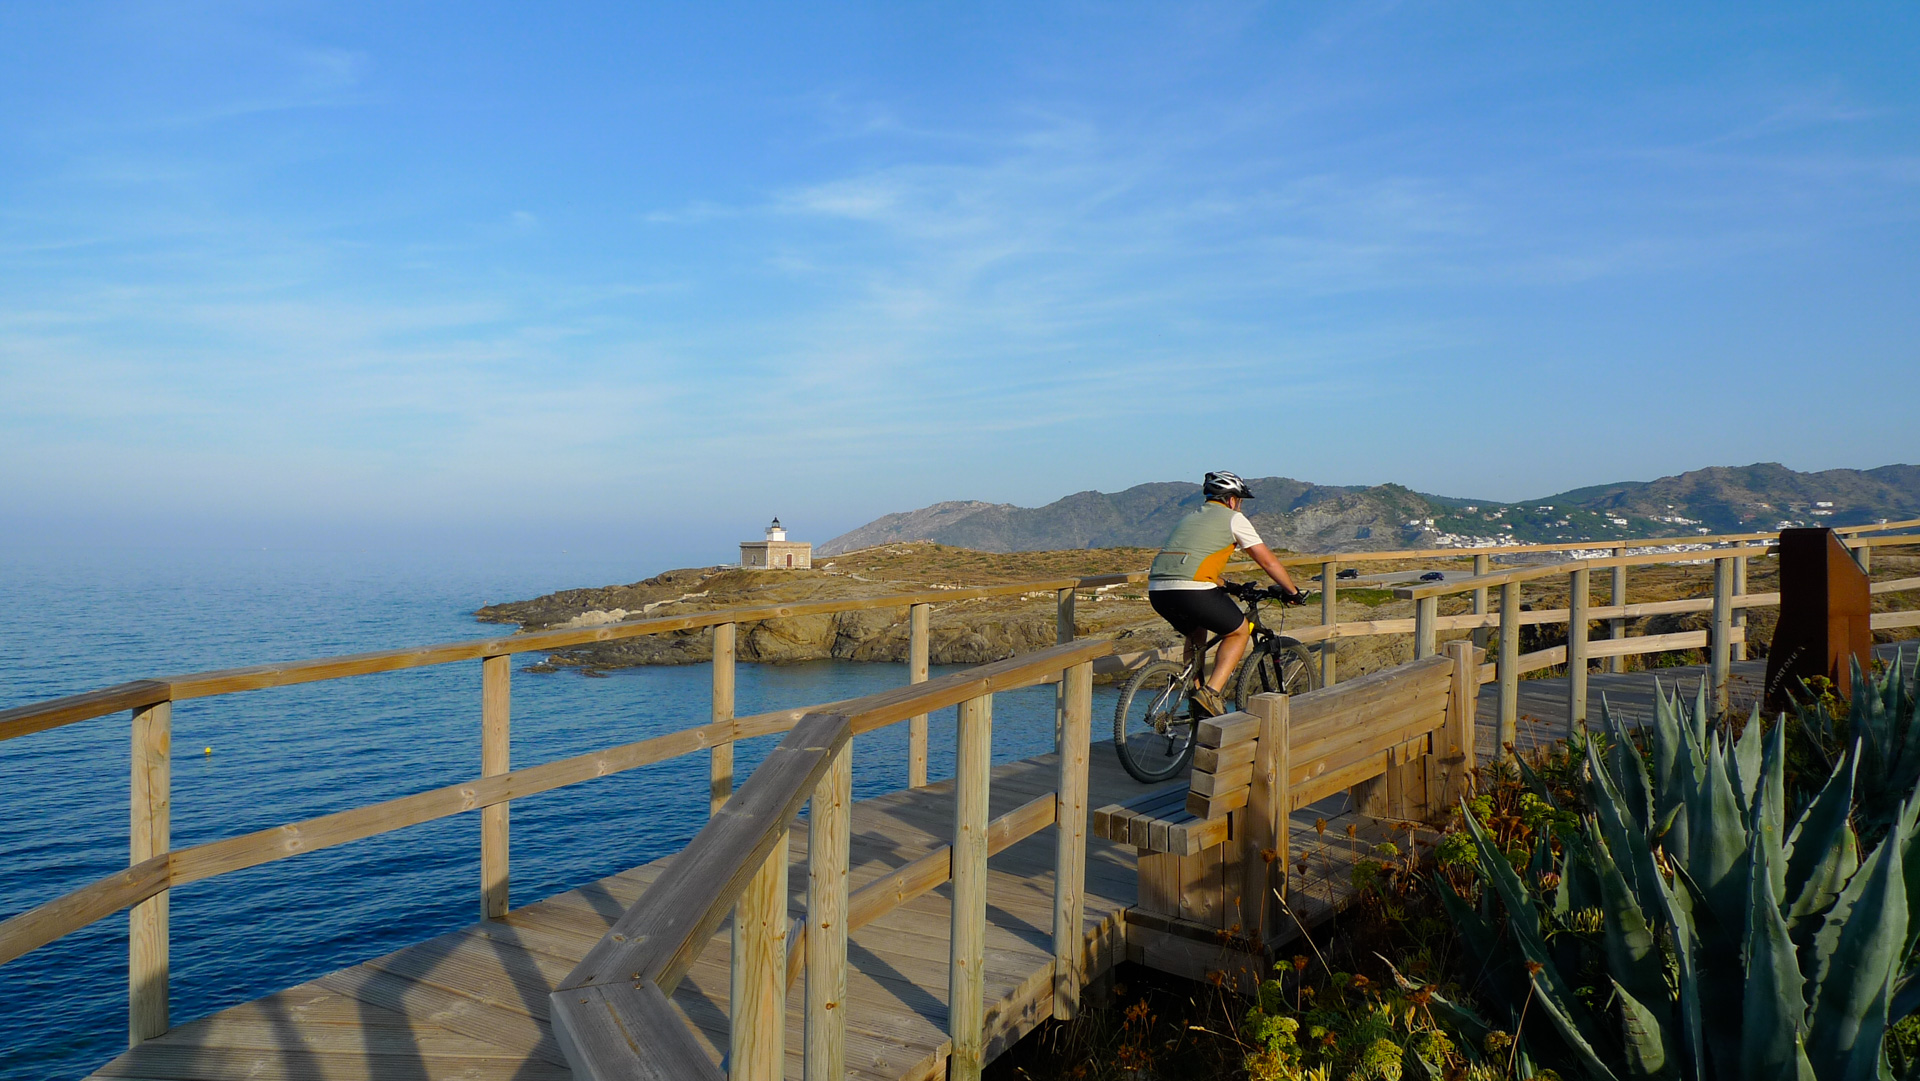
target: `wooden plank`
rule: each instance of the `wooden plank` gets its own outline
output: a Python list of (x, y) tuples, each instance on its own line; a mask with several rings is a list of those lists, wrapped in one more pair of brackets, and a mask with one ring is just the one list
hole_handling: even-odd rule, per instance
[(168, 679), (174, 701), (484, 658), (506, 649), (513, 653), (547, 652), (636, 637), (700, 629), (724, 623), (749, 623), (806, 616), (1015, 595), (1064, 587), (1086, 588), (1111, 576), (1096, 576), (1086, 579), (1058, 579), (1032, 583), (751, 607), (635, 620), (589, 627), (542, 631), (404, 649), (382, 651), (189, 674)]
[(1443, 684), (1450, 677), (1451, 663), (1442, 658), (1434, 657), (1373, 672), (1345, 682), (1334, 688), (1324, 688), (1293, 696), (1290, 702), (1291, 726), (1295, 740), (1317, 738), (1319, 728), (1345, 723), (1345, 714), (1376, 709), (1393, 702), (1424, 693), (1430, 686)]
[[(1054, 968), (1051, 1016), (1057, 1020), (1071, 1020), (1078, 1012), (1081, 983), (1080, 949), (1085, 903), (1087, 803), (1092, 705), (1092, 663), (1078, 664), (1066, 673), (1056, 747), (1058, 765), (1055, 854)], [(1066, 636), (1072, 633), (1071, 593), (1066, 613)]]
[(577, 988), (555, 996), (552, 1030), (577, 1080), (588, 1081), (726, 1081), (656, 985), (645, 983)]
[[(713, 628), (711, 672), (711, 724), (716, 729), (731, 727), (734, 719), (737, 639), (737, 623), (722, 623)], [(710, 818), (730, 797), (733, 791), (735, 748), (733, 739), (713, 743), (709, 750), (709, 812)]]
[(1254, 760), (1256, 741), (1241, 741), (1225, 747), (1196, 747), (1193, 762), (1193, 771), (1214, 774), (1225, 772), (1242, 765), (1250, 765)]
[(1289, 849), (1287, 792), (1290, 775), (1290, 701), (1285, 694), (1270, 693), (1253, 696), (1246, 708), (1261, 720), (1257, 756), (1251, 778), (1248, 805), (1242, 819), (1245, 833), (1241, 842), (1245, 883), (1242, 893), (1246, 906), (1245, 929), (1257, 943), (1265, 941), (1279, 914), (1272, 898), (1276, 888), (1284, 889)]
[(1424, 679), (1411, 682), (1398, 693), (1370, 705), (1329, 715), (1324, 713), (1311, 725), (1297, 725), (1292, 728), (1292, 747), (1295, 759), (1317, 758), (1365, 739), (1385, 727), (1393, 727), (1404, 723), (1405, 719), (1443, 711), (1449, 691), (1449, 682)]
[(1717, 716), (1728, 711), (1729, 701), (1728, 679), (1731, 669), (1732, 628), (1733, 558), (1722, 556), (1714, 561), (1712, 628), (1710, 641), (1709, 678), (1714, 711)]
[(606, 982), (649, 979), (671, 989), (776, 844), (784, 844), (789, 824), (841, 746), (852, 737), (847, 717), (809, 714), (767, 758), (740, 789), (675, 859), (680, 872), (655, 881), (562, 985), (567, 989)]
[[(1619, 565), (1611, 569), (1610, 608), (1623, 610), (1627, 607), (1627, 566)], [(1621, 639), (1627, 636), (1626, 617), (1624, 610), (1617, 614), (1602, 616), (1609, 621), (1609, 639)], [(1624, 655), (1614, 655), (1607, 658), (1607, 669), (1610, 673), (1622, 674), (1626, 671)], [(1616, 548), (1613, 552), (1617, 555), (1625, 554), (1623, 549)]]
[(1190, 793), (1186, 799), (1185, 810), (1197, 818), (1211, 819), (1223, 816), (1246, 806), (1248, 795), (1248, 786), (1240, 786), (1213, 796)]
[[(483, 659), (482, 665), (482, 740), (481, 771), (483, 776), (497, 776), (510, 772), (510, 697), (511, 657), (502, 655)], [(481, 809), (481, 912), (483, 919), (500, 917), (508, 911), (510, 902), (509, 850), (510, 846), (509, 804), (503, 801)]]
[(1578, 568), (1569, 573), (1569, 592), (1570, 602), (1567, 643), (1565, 650), (1565, 663), (1567, 667), (1569, 716), (1575, 726), (1584, 726), (1587, 719), (1589, 646), (1588, 642), (1590, 594), (1590, 571), (1586, 568)]
[(137, 710), (171, 699), (171, 690), (165, 682), (151, 680), (136, 680), (101, 689), (0, 710), (0, 742), (125, 710)]
[(1191, 855), (1223, 843), (1229, 838), (1228, 818), (1224, 815), (1204, 818), (1188, 815), (1184, 821), (1176, 821), (1169, 827), (1169, 851), (1180, 855)]
[(1243, 712), (1234, 712), (1202, 720), (1197, 727), (1196, 740), (1198, 746), (1218, 748), (1254, 739), (1258, 729), (1258, 720)]
[(1600, 657), (1632, 655), (1681, 649), (1702, 648), (1709, 644), (1710, 634), (1707, 630), (1677, 632), (1658, 635), (1642, 635), (1590, 643), (1587, 648), (1589, 657)]
[(953, 1081), (978, 1081), (985, 1063), (985, 1016), (983, 960), (987, 902), (987, 855), (986, 832), (991, 764), (991, 699), (983, 696), (963, 702), (957, 722), (953, 846), (953, 880), (951, 918), (951, 961), (948, 992), (948, 1032), (952, 1043), (947, 1074)]
[[(1331, 627), (1338, 624), (1337, 604), (1338, 584), (1338, 562), (1326, 561), (1321, 564), (1321, 625)], [(1322, 685), (1328, 688), (1337, 684), (1337, 643), (1328, 640), (1320, 652)]]
[(1219, 774), (1204, 773), (1196, 771), (1190, 777), (1190, 791), (1195, 794), (1208, 797), (1225, 794), (1235, 789), (1244, 788), (1250, 781), (1254, 766), (1250, 761), (1244, 764), (1232, 767), (1229, 771)]
[[(773, 847), (739, 896), (734, 910), (729, 1019), (729, 1073), (733, 1081), (780, 1081), (785, 1072), (785, 1027), (788, 866), (788, 831), (781, 827)], [(835, 751), (822, 775), (832, 773), (831, 764), (845, 749), (844, 742)]]
[[(170, 849), (171, 795), (171, 703), (162, 702), (134, 711), (131, 726), (131, 775), (130, 868), (137, 868), (158, 857), (165, 861)], [(129, 915), (129, 1047), (166, 1032), (169, 1026), (169, 893), (161, 891), (135, 905)]]
[(1449, 697), (1449, 685), (1441, 684), (1418, 697), (1401, 701), (1388, 707), (1351, 716), (1345, 724), (1332, 726), (1318, 725), (1310, 738), (1295, 730), (1292, 740), (1291, 755), (1296, 764), (1340, 756), (1361, 745), (1383, 749), (1440, 726), (1443, 720)]
[[(1920, 589), (1920, 576), (1901, 579), (1875, 582), (1869, 584), (1870, 594), (1878, 594), (1907, 591)], [(1772, 597), (1771, 604), (1779, 604), (1779, 593), (1770, 594), (1750, 594), (1746, 597), (1751, 601), (1764, 597)]]
[(837, 751), (832, 765), (815, 789), (810, 807), (808, 840), (809, 882), (804, 951), (807, 972), (803, 1048), (805, 1081), (839, 1081), (845, 1072), (847, 1035), (848, 937), (852, 746), (850, 742)]
[(174, 884), (182, 884), (359, 839), (647, 765), (709, 746), (718, 734), (712, 726), (702, 726), (512, 772), (493, 778), (485, 778), (175, 851)]
[[(914, 604), (910, 609), (908, 672), (908, 684), (919, 684), (927, 681), (929, 674), (930, 604)], [(928, 778), (928, 713), (922, 712), (909, 718), (909, 744), (908, 765), (909, 789), (926, 786)]]
[(1455, 665), (1447, 707), (1446, 720), (1438, 737), (1437, 771), (1440, 784), (1435, 795), (1442, 808), (1449, 809), (1471, 794), (1475, 764), (1475, 729), (1478, 707), (1478, 669), (1484, 650), (1476, 649), (1469, 641), (1450, 643), (1448, 653)]
[(1612, 567), (1700, 561), (1709, 558), (1754, 557), (1766, 555), (1765, 547), (1737, 547), (1687, 552), (1672, 552), (1572, 560), (1423, 585), (1395, 588), (1396, 598), (1417, 600), (1425, 597), (1446, 595), (1488, 586), (1525, 582), (1570, 572), (1576, 563), (1592, 570)]
[(1519, 626), (1521, 581), (1510, 580), (1500, 583), (1500, 627), (1497, 669), (1499, 691), (1495, 750), (1503, 756), (1511, 754), (1517, 740), (1519, 661)]
[(156, 896), (169, 887), (171, 854), (162, 854), (110, 875), (0, 922), (0, 964), (4, 964), (28, 952), (126, 908)]
[(1920, 610), (1913, 611), (1872, 613), (1870, 617), (1870, 628), (1875, 630), (1914, 627), (1920, 627)]

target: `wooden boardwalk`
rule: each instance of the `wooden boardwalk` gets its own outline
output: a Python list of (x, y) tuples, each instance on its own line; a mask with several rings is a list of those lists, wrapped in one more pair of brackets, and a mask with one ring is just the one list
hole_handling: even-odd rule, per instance
[[(572, 1076), (547, 1024), (548, 995), (649, 884), (672, 867), (668, 857), (264, 998), (180, 1026), (118, 1057), (93, 1076), (161, 1081), (367, 1081), (412, 1078), (534, 1081)], [(951, 884), (928, 893), (851, 933), (847, 1076), (878, 1081), (944, 1077), (950, 1044), (946, 1034)], [(990, 859), (986, 961), (987, 1060), (1039, 1024), (1052, 1010), (1053, 830), (1043, 830)], [(856, 890), (948, 842), (954, 818), (951, 781), (863, 800), (852, 809), (852, 885)], [(1309, 926), (1329, 918), (1351, 898), (1350, 868), (1380, 831), (1337, 796), (1293, 815), (1294, 854), (1309, 865), (1290, 879), (1292, 910)], [(1089, 833), (1083, 955), (1086, 979), (1097, 977), (1128, 957), (1125, 921), (1137, 895), (1135, 852)], [(728, 1045), (729, 932), (720, 931), (671, 998), (717, 1063)], [(1635, 724), (1650, 714), (1655, 676), (1690, 693), (1703, 668), (1590, 676), (1593, 717), (1602, 696)], [(1520, 743), (1530, 748), (1567, 733), (1566, 680), (1522, 681)], [(997, 817), (1052, 789), (1058, 777), (1054, 755), (998, 766), (991, 776), (991, 814)], [(1108, 743), (1091, 754), (1089, 810), (1148, 792), (1121, 770)], [(801, 1077), (801, 979), (787, 996), (787, 1077)], [(804, 910), (806, 830), (793, 830), (790, 914)], [(1491, 757), (1498, 687), (1486, 685), (1479, 696), (1478, 753)], [(1764, 677), (1764, 661), (1735, 664), (1733, 700), (1749, 704)]]
[[(547, 1023), (548, 994), (655, 878), (671, 869), (672, 856), (276, 994), (178, 1027), (119, 1057), (94, 1076), (179, 1081), (258, 1079), (563, 1079), (571, 1076)], [(943, 1077), (948, 1047), (946, 1009), (951, 885), (927, 893), (850, 935), (848, 1077), (892, 1080)], [(1052, 1005), (1053, 831), (1045, 829), (990, 859), (986, 976), (990, 1058), (1050, 1015)], [(950, 781), (861, 801), (853, 807), (851, 884), (855, 890), (948, 842), (954, 816)], [(1134, 854), (1131, 848), (1089, 839), (1084, 927), (1088, 977), (1108, 971), (1122, 955), (1124, 910), (1135, 902)], [(727, 1046), (729, 931), (716, 936), (671, 998), (719, 1062)], [(997, 817), (1053, 788), (1058, 773), (1054, 755), (999, 766), (992, 774), (991, 813)], [(1131, 798), (1146, 790), (1122, 771), (1109, 745), (1100, 744), (1090, 760), (1091, 806)], [(801, 1077), (801, 978), (788, 996), (787, 1076)], [(806, 830), (792, 830), (792, 914), (804, 911)]]

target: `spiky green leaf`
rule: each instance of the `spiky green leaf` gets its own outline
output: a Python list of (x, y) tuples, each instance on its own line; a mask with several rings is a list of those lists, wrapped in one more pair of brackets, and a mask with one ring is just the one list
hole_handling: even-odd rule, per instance
[[(1784, 792), (1769, 793), (1764, 785), (1752, 810), (1753, 864), (1750, 880), (1746, 946), (1746, 977), (1741, 1048), (1741, 1070), (1746, 1077), (1774, 1077), (1793, 1067), (1806, 1014), (1804, 983), (1795, 948), (1774, 893), (1775, 867), (1782, 862), (1778, 834), (1769, 835), (1767, 798), (1784, 798)], [(1769, 746), (1768, 758), (1773, 758), (1774, 748)]]
[(1876, 848), (1839, 897), (1815, 938), (1815, 973), (1807, 1052), (1822, 1081), (1870, 1081), (1879, 1071), (1881, 1041), (1889, 1022), (1893, 982), (1899, 970), (1906, 937), (1907, 908), (1902, 858), (1905, 838), (1898, 827)]

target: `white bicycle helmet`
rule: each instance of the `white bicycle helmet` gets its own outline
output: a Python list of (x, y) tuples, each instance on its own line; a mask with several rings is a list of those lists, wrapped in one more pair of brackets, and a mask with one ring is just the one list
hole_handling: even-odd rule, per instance
[(1246, 499), (1254, 498), (1253, 493), (1245, 482), (1235, 474), (1225, 470), (1206, 473), (1203, 484), (1203, 493), (1207, 499), (1223, 499), (1235, 497)]

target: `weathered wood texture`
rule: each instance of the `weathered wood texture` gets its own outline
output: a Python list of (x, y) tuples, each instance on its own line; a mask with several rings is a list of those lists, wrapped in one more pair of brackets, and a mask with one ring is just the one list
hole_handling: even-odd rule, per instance
[[(501, 776), (510, 771), (510, 697), (511, 657), (503, 655), (484, 659), (482, 666), (482, 776)], [(509, 857), (510, 853), (509, 804), (502, 802), (481, 809), (481, 914), (483, 919), (502, 916), (508, 911), (510, 900)]]
[[(718, 928), (667, 1001), (665, 1016), (646, 1007), (651, 984), (614, 999), (591, 987), (551, 1006), (549, 996), (628, 907), (675, 864), (670, 857), (261, 1000), (182, 1025), (109, 1063), (97, 1076), (225, 1081), (328, 1078), (447, 1077), (565, 1081), (567, 1056), (549, 1019), (564, 1014), (577, 1039), (647, 1042), (651, 1060), (673, 1067), (661, 1076), (716, 1079), (729, 1038), (729, 933)], [(917, 895), (864, 925), (850, 918), (845, 1077), (865, 1081), (937, 1078), (946, 1057), (949, 886)], [(1054, 1011), (1055, 831), (1041, 828), (1005, 848), (991, 829), (983, 955), (984, 1055), (991, 1059)], [(854, 804), (850, 828), (853, 896), (945, 846), (954, 815), (951, 780)], [(1080, 983), (1102, 974), (1124, 955), (1122, 913), (1135, 899), (1132, 849), (1088, 838), (1082, 918), (1073, 953)], [(1052, 820), (1060, 768), (1055, 754), (996, 768), (990, 784), (990, 810), (1013, 831)], [(1106, 803), (1140, 790), (1120, 768), (1109, 744), (1089, 747), (1090, 801)], [(784, 1077), (803, 1077), (806, 990), (796, 983), (786, 1000)], [(794, 867), (811, 859), (806, 828), (790, 832)], [(788, 914), (803, 915), (804, 872), (795, 873)]]
[[(135, 711), (131, 727), (131, 776), (130, 867), (135, 869), (167, 855), (170, 849), (171, 798), (171, 705), (163, 702)], [(162, 891), (136, 905), (129, 913), (129, 1047), (165, 1032), (169, 1023), (170, 896)]]
[[(711, 724), (716, 728), (731, 725), (735, 712), (737, 624), (727, 623), (716, 626), (713, 633), (711, 671)], [(709, 750), (709, 803), (710, 815), (716, 812), (730, 797), (733, 789), (735, 748), (732, 740), (715, 743)]]

